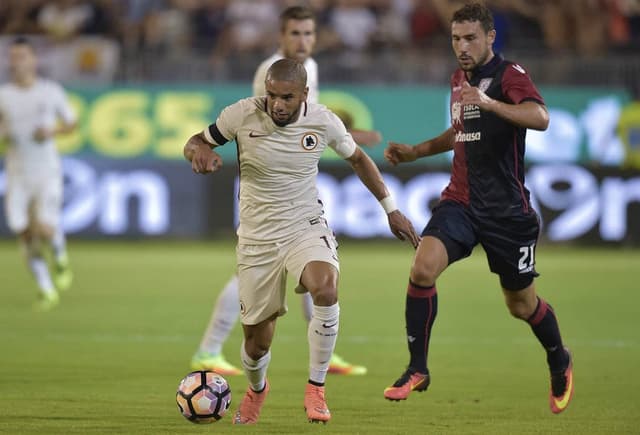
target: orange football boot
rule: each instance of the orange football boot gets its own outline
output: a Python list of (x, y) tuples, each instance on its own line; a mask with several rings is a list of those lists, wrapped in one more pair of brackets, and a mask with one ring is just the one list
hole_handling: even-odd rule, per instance
[(269, 392), (270, 388), (268, 381), (265, 380), (265, 388), (259, 393), (254, 391), (249, 387), (246, 392), (232, 420), (233, 424), (256, 424), (265, 399)]
[(325, 400), (325, 388), (307, 383), (305, 390), (304, 406), (309, 422), (317, 423), (318, 422), (326, 423), (331, 419), (331, 415)]
[(572, 359), (571, 354), (568, 348), (564, 348), (569, 357), (568, 367), (563, 370), (556, 372), (551, 372), (551, 387), (549, 399), (551, 411), (555, 414), (561, 413), (563, 411), (567, 408), (573, 396), (574, 391)]
[(427, 389), (430, 383), (430, 377), (428, 373), (420, 373), (408, 368), (402, 375), (392, 386), (388, 387), (384, 390), (384, 397), (389, 400), (395, 401), (406, 400), (410, 393), (413, 391), (423, 392)]

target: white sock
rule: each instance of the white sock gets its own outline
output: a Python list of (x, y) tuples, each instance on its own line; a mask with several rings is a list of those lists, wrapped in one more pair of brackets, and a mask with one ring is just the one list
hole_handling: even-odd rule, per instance
[(312, 317), (313, 304), (313, 300), (309, 292), (306, 292), (301, 295), (302, 312), (304, 317), (308, 324)]
[(228, 337), (236, 322), (240, 313), (240, 309), (238, 283), (237, 275), (234, 275), (228, 282), (218, 297), (208, 325), (200, 344), (200, 350), (215, 354), (220, 354), (224, 343)]
[(324, 383), (327, 373), (331, 356), (335, 347), (339, 326), (339, 304), (338, 303), (327, 307), (313, 305), (313, 311), (312, 318), (309, 323), (308, 332), (308, 337), (310, 356), (310, 372), (309, 379), (318, 383)]
[(252, 390), (257, 392), (262, 391), (265, 387), (266, 374), (269, 363), (270, 363), (271, 355), (270, 350), (263, 356), (257, 360), (252, 359), (246, 352), (244, 339), (241, 346), (241, 362)]
[(28, 260), (29, 267), (37, 282), (42, 292), (46, 294), (51, 294), (55, 292), (55, 288), (52, 282), (47, 264), (42, 257), (35, 257), (31, 256)]
[(52, 282), (47, 263), (45, 261), (40, 251), (40, 243), (38, 239), (34, 238), (27, 242), (22, 237), (18, 241), (20, 253), (25, 259), (31, 272), (34, 277), (41, 292), (48, 294), (55, 293), (55, 288)]
[(66, 255), (66, 239), (63, 231), (61, 225), (59, 225), (55, 232), (51, 241), (51, 245), (53, 252), (54, 256), (56, 260)]

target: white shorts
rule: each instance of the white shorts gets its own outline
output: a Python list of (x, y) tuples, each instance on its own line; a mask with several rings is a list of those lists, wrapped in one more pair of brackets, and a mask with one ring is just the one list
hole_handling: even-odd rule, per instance
[(242, 323), (246, 325), (255, 325), (275, 314), (283, 315), (287, 312), (286, 297), (286, 283), (289, 273), (298, 285), (305, 266), (310, 262), (315, 261), (325, 262), (333, 265), (339, 272), (339, 261), (337, 251), (337, 243), (331, 230), (324, 223), (324, 219), (319, 219), (316, 224), (311, 224), (307, 231), (301, 232), (298, 236), (280, 243), (262, 244), (253, 244), (239, 243), (236, 250), (239, 282), (239, 291)]
[(10, 230), (17, 234), (26, 230), (30, 223), (45, 225), (53, 229), (57, 228), (60, 218), (60, 212), (63, 196), (62, 177), (58, 175), (45, 177), (35, 175), (17, 174), (7, 171), (5, 199), (5, 211), (7, 223)]

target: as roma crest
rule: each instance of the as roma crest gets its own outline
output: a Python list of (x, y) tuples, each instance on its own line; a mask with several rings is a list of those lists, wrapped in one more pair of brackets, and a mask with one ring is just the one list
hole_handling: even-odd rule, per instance
[(310, 151), (316, 148), (319, 142), (317, 135), (314, 133), (305, 133), (302, 138), (301, 143), (302, 146), (305, 150)]

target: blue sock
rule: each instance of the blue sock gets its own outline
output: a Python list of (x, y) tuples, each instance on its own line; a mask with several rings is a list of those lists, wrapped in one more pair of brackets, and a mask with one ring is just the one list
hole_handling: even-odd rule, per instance
[(437, 314), (437, 293), (435, 285), (428, 287), (423, 287), (409, 281), (406, 298), (405, 315), (408, 346), (410, 354), (410, 359), (409, 368), (421, 373), (428, 373), (427, 364), (427, 360), (431, 330)]
[(559, 371), (565, 369), (568, 363), (568, 356), (564, 349), (556, 316), (551, 306), (546, 303), (543, 299), (538, 298), (538, 303), (535, 311), (527, 320), (539, 341), (545, 349), (547, 353), (547, 361), (551, 371)]

